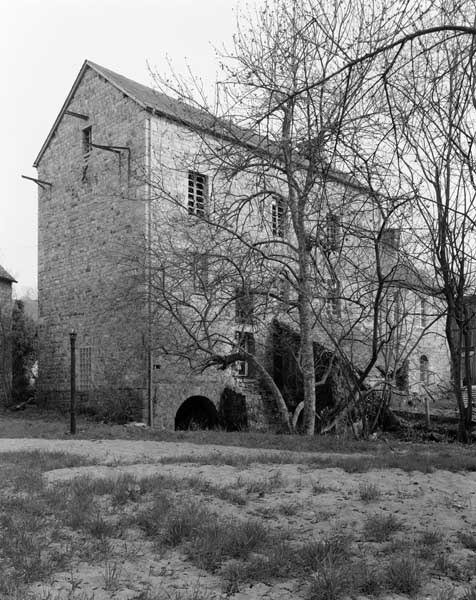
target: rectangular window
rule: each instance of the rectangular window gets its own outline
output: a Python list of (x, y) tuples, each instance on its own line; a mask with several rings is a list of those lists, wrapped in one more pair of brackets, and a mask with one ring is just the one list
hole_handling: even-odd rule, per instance
[(235, 318), (237, 322), (241, 324), (252, 324), (253, 320), (254, 304), (254, 298), (252, 293), (249, 288), (240, 288), (236, 290)]
[(333, 213), (327, 213), (326, 218), (325, 246), (328, 251), (337, 251), (339, 247), (340, 243), (341, 229), (341, 220), (339, 216)]
[(336, 280), (327, 280), (327, 287), (328, 291), (325, 303), (326, 303), (326, 308), (330, 316), (337, 318), (341, 316), (340, 288), (340, 283)]
[[(245, 332), (235, 331), (235, 343), (238, 350), (254, 355), (255, 351), (254, 335), (250, 332)], [(244, 377), (251, 376), (251, 371), (249, 361), (244, 360), (242, 361), (237, 361), (236, 366), (235, 374), (239, 376)]]
[(284, 204), (282, 198), (274, 197), (272, 201), (271, 208), (271, 213), (272, 235), (276, 237), (284, 237), (285, 221), (285, 215)]
[(420, 302), (420, 325), (423, 329), (427, 326), (427, 303), (425, 299), (421, 299)]
[(203, 217), (205, 214), (207, 202), (208, 190), (207, 176), (193, 171), (189, 171), (188, 176), (188, 214)]
[(87, 391), (91, 389), (92, 372), (91, 351), (91, 347), (83, 347), (79, 349), (79, 391)]
[(194, 292), (201, 293), (205, 292), (208, 287), (208, 253), (193, 253), (192, 258), (192, 276), (193, 288)]
[(92, 126), (90, 126), (82, 130), (82, 134), (83, 154), (87, 156), (90, 152), (92, 148), (91, 143), (92, 145)]
[(381, 233), (381, 241), (382, 245), (388, 249), (395, 251), (399, 251), (400, 241), (400, 229), (394, 228), (384, 229)]

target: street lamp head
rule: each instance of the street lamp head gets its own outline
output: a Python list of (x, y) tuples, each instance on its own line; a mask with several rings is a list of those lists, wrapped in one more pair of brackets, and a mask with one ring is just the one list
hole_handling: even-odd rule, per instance
[(70, 333), (69, 336), (70, 334), (70, 339), (72, 340), (76, 339), (77, 335), (77, 334), (74, 329), (75, 328), (73, 328)]

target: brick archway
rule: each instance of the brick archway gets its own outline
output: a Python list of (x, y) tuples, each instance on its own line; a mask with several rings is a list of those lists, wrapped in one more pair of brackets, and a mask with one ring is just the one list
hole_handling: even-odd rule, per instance
[(212, 429), (218, 426), (218, 414), (215, 406), (211, 400), (204, 396), (191, 396), (182, 403), (176, 413), (175, 418), (175, 430), (202, 429)]

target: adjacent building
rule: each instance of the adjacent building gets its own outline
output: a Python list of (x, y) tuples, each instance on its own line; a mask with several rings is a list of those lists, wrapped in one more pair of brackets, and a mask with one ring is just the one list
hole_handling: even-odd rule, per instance
[(12, 296), (12, 283), (16, 283), (16, 280), (0, 265), (0, 404), (4, 405), (10, 402), (11, 395), (12, 371), (11, 334)]

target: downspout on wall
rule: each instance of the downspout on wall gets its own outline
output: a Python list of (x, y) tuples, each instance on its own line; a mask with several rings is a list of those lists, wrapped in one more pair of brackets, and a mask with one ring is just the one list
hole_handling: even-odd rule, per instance
[(145, 218), (146, 216), (146, 250), (147, 254), (146, 261), (147, 326), (147, 408), (147, 423), (149, 427), (153, 427), (154, 423), (152, 386), (152, 310), (151, 287), (151, 247), (152, 209), (151, 204), (152, 200), (151, 179), (151, 115), (146, 118), (146, 175), (148, 179), (146, 183), (147, 188), (146, 195)]

